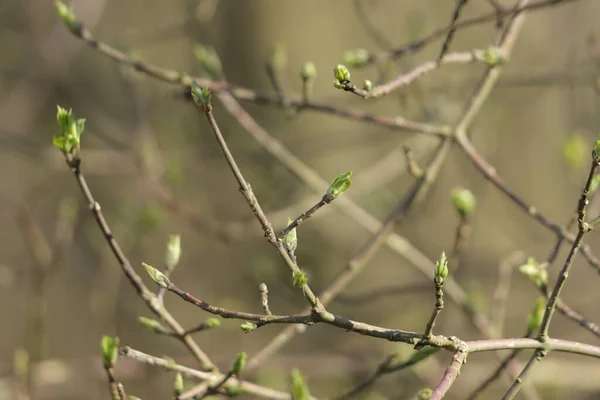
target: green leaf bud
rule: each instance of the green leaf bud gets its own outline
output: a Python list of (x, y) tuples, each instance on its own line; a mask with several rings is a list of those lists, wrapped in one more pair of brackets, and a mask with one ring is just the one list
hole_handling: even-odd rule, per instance
[(438, 261), (436, 261), (435, 270), (435, 276), (436, 280), (440, 280), (440, 282), (443, 282), (446, 278), (448, 274), (448, 261), (446, 257), (445, 252), (442, 252)]
[(171, 235), (167, 247), (166, 255), (165, 257), (168, 268), (172, 268), (176, 266), (179, 262), (181, 254), (181, 240), (180, 235)]
[(207, 329), (210, 328), (216, 328), (221, 326), (221, 323), (219, 319), (215, 318), (207, 318), (209, 319), (205, 320), (204, 324)]
[(351, 185), (352, 171), (348, 171), (337, 176), (334, 179), (332, 183), (329, 187), (327, 191), (325, 196), (330, 199), (330, 201), (334, 199), (346, 191)]
[(350, 73), (348, 69), (343, 65), (339, 64), (334, 69), (334, 76), (336, 80), (342, 83), (346, 83), (350, 81)]
[(161, 287), (167, 289), (170, 284), (170, 282), (168, 278), (161, 272), (155, 268), (148, 264), (144, 263), (142, 263), (142, 264), (146, 270), (146, 271), (150, 277), (155, 283)]
[(369, 52), (364, 49), (360, 48), (351, 50), (345, 52), (342, 58), (342, 62), (351, 66), (352, 67), (362, 67), (368, 62), (369, 58)]
[(175, 376), (173, 388), (174, 388), (174, 392), (176, 396), (180, 396), (183, 392), (184, 388), (184, 384), (182, 374), (178, 371)]
[(492, 46), (486, 49), (483, 54), (484, 61), (491, 67), (495, 67), (499, 65), (503, 60), (502, 51), (500, 48)]
[(219, 56), (214, 48), (201, 45), (197, 45), (193, 48), (193, 52), (195, 56), (200, 63), (205, 72), (213, 78), (222, 78), (222, 65)]
[(334, 80), (333, 82), (333, 86), (337, 89), (342, 89), (346, 86), (344, 84), (337, 80)]
[(229, 397), (235, 397), (245, 393), (245, 391), (246, 391), (244, 387), (240, 385), (232, 385), (226, 387), (226, 395)]
[(74, 33), (78, 33), (81, 29), (81, 25), (77, 19), (73, 9), (71, 6), (67, 6), (64, 2), (60, 1), (55, 1), (55, 6), (58, 14), (60, 18), (65, 25), (70, 31)]
[(101, 345), (104, 366), (106, 369), (114, 367), (116, 363), (118, 356), (119, 337), (102, 336)]
[(256, 329), (257, 327), (257, 325), (251, 322), (247, 322), (249, 321), (242, 323), (240, 327), (244, 332), (244, 333), (248, 333)]
[(317, 72), (315, 64), (312, 62), (307, 62), (303, 64), (301, 74), (301, 78), (305, 81), (309, 80), (313, 80), (317, 77)]
[(456, 187), (451, 192), (451, 200), (458, 213), (464, 216), (472, 215), (476, 206), (476, 199), (472, 192), (467, 189)]
[(293, 400), (308, 400), (311, 398), (309, 390), (304, 377), (300, 371), (296, 368), (291, 371), (291, 378), (292, 396)]
[(519, 267), (519, 272), (523, 275), (527, 277), (534, 282), (537, 287), (542, 287), (547, 285), (548, 280), (548, 276), (547, 272), (545, 268), (541, 268), (538, 262), (533, 258), (528, 258), (527, 262)]
[(245, 367), (247, 358), (247, 354), (245, 352), (241, 352), (236, 355), (236, 357), (233, 362), (231, 369), (231, 373), (235, 375), (239, 375), (243, 370)]
[(432, 396), (433, 392), (432, 389), (427, 388), (423, 388), (425, 389), (420, 390), (417, 395), (417, 400), (429, 400)]
[[(297, 235), (296, 228), (294, 228), (288, 232), (283, 239), (283, 241), (285, 245), (289, 251), (293, 252), (296, 250), (297, 246)], [(288, 227), (293, 221), (288, 216), (288, 220), (287, 225)]]
[(593, 156), (595, 160), (600, 160), (600, 136), (599, 134), (595, 142), (593, 152)]
[(271, 46), (269, 58), (269, 64), (276, 70), (280, 70), (284, 69), (287, 65), (287, 54), (285, 46), (281, 43), (278, 43)]
[(528, 317), (528, 330), (532, 332), (536, 331), (541, 326), (543, 319), (545, 311), (546, 303), (546, 299), (543, 297), (539, 297), (536, 301), (533, 309), (531, 313)]
[(193, 98), (195, 102), (198, 106), (205, 106), (210, 105), (211, 99), (211, 93), (210, 89), (206, 86), (201, 86), (194, 80), (191, 85), (191, 93)]
[(153, 332), (156, 332), (165, 331), (165, 328), (157, 321), (153, 319), (142, 316), (138, 318), (139, 323), (144, 327), (148, 329)]
[(372, 88), (372, 82), (369, 80), (364, 80), (362, 87), (365, 91), (370, 91)]

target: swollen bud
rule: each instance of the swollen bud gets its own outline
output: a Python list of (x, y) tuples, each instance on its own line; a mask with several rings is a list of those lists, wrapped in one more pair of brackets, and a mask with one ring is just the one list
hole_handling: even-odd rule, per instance
[(104, 364), (105, 369), (113, 368), (116, 363), (118, 356), (119, 337), (103, 336), (101, 343), (101, 347)]
[(528, 318), (528, 330), (532, 332), (536, 331), (541, 326), (543, 319), (545, 311), (546, 303), (546, 299), (543, 297), (539, 297), (536, 301), (533, 309), (531, 313)]
[(212, 328), (216, 328), (221, 326), (221, 323), (219, 319), (215, 318), (207, 318), (209, 319), (205, 320), (204, 325), (207, 329)]
[(528, 258), (527, 262), (519, 267), (519, 272), (523, 275), (527, 277), (534, 282), (537, 287), (542, 287), (547, 285), (548, 281), (548, 276), (546, 268), (541, 268), (538, 262), (533, 258)]
[(436, 261), (435, 272), (435, 277), (436, 281), (439, 280), (441, 284), (446, 278), (448, 274), (448, 262), (446, 257), (445, 252), (442, 252), (438, 261)]
[(470, 215), (474, 212), (476, 205), (476, 199), (472, 192), (467, 189), (456, 187), (451, 192), (451, 199), (452, 203), (456, 209), (462, 216), (466, 216)]
[(235, 375), (239, 375), (243, 370), (245, 367), (247, 358), (247, 354), (245, 352), (241, 352), (236, 355), (236, 357), (231, 368), (231, 373)]
[(245, 389), (243, 386), (239, 385), (234, 385), (236, 386), (227, 386), (225, 390), (228, 397), (235, 397), (245, 393)]
[(251, 322), (245, 322), (239, 327), (245, 332), (243, 333), (248, 333), (256, 329), (257, 327), (257, 325)]
[(365, 80), (363, 83), (362, 88), (366, 91), (370, 91), (372, 88), (372, 82), (369, 80)]
[(60, 1), (56, 1), (55, 4), (58, 14), (60, 18), (65, 25), (71, 32), (76, 33), (81, 29), (81, 25), (77, 19), (72, 6), (67, 6), (64, 2)]
[(141, 325), (146, 328), (153, 332), (158, 332), (163, 331), (165, 330), (163, 326), (157, 321), (153, 319), (148, 318), (141, 316), (138, 320), (140, 324)]
[[(287, 249), (293, 253), (296, 249), (297, 247), (297, 235), (296, 228), (294, 228), (288, 232), (283, 239), (283, 241)], [(288, 220), (287, 225), (288, 227), (293, 221), (288, 216)]]
[(594, 146), (593, 152), (593, 156), (595, 160), (600, 160), (600, 135), (599, 135), (596, 140)]
[(210, 89), (206, 86), (201, 86), (194, 80), (191, 85), (191, 94), (193, 98), (195, 103), (199, 106), (206, 106), (210, 104), (211, 98), (211, 93)]
[(433, 394), (432, 389), (426, 388), (421, 390), (420, 390), (417, 395), (417, 400), (427, 400), (431, 399), (432, 395)]
[(184, 389), (184, 385), (182, 375), (180, 372), (177, 372), (175, 376), (174, 383), (174, 387), (173, 385), (175, 395), (177, 396), (181, 395)]
[(201, 45), (196, 45), (193, 50), (194, 54), (200, 63), (202, 67), (211, 77), (216, 78), (220, 78), (222, 75), (222, 67), (221, 62), (214, 48)]
[(363, 66), (368, 62), (369, 58), (369, 52), (364, 49), (360, 48), (351, 50), (345, 52), (342, 58), (343, 62), (353, 67), (359, 67)]
[(334, 69), (334, 76), (336, 80), (343, 84), (344, 83), (348, 83), (350, 80), (350, 73), (348, 69), (343, 65), (339, 64)]
[(146, 270), (146, 271), (150, 277), (155, 283), (161, 287), (167, 289), (170, 284), (170, 282), (168, 278), (161, 272), (155, 268), (148, 264), (142, 262), (142, 264)]
[(501, 49), (492, 46), (492, 47), (487, 48), (484, 52), (483, 57), (485, 61), (490, 67), (494, 67), (499, 65), (503, 60), (502, 53)]
[(352, 171), (349, 171), (344, 173), (337, 176), (334, 179), (332, 183), (328, 189), (325, 196), (331, 201), (346, 191), (351, 185), (351, 181)]
[(276, 70), (280, 70), (285, 68), (287, 64), (287, 57), (286, 50), (283, 44), (279, 43), (273, 45), (270, 50), (269, 60), (269, 64)]
[(312, 62), (305, 62), (302, 67), (301, 76), (302, 80), (306, 81), (309, 80), (313, 80), (316, 78), (317, 74), (316, 67), (314, 63)]
[(165, 256), (167, 267), (171, 268), (175, 267), (179, 262), (181, 254), (181, 244), (180, 235), (171, 235), (167, 246), (166, 258)]

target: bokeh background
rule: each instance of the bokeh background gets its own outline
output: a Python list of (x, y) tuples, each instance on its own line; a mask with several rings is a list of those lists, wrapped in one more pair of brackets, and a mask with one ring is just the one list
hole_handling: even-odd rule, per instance
[[(2, 0), (0, 10), (0, 302), (0, 399), (22, 398), (43, 399), (104, 399), (108, 394), (98, 346), (103, 334), (118, 335), (123, 344), (191, 366), (195, 363), (177, 341), (150, 333), (136, 322), (139, 316), (151, 316), (123, 276), (86, 206), (60, 152), (52, 146), (57, 103), (87, 120), (83, 141), (84, 172), (116, 236), (134, 266), (144, 262), (161, 266), (169, 234), (182, 235), (183, 258), (172, 278), (180, 287), (214, 304), (239, 310), (260, 311), (258, 283), (269, 285), (271, 308), (278, 313), (295, 313), (304, 307), (304, 299), (292, 286), (288, 270), (266, 242), (234, 182), (203, 116), (175, 88), (117, 65), (69, 34), (57, 17), (52, 2), (36, 0)], [(125, 52), (157, 65), (202, 75), (191, 48), (199, 42), (217, 49), (228, 80), (238, 86), (273, 92), (264, 67), (273, 45), (284, 47), (287, 61), (280, 77), (286, 94), (301, 92), (301, 63), (313, 61), (318, 70), (313, 97), (339, 107), (436, 123), (455, 123), (484, 69), (482, 65), (448, 65), (385, 98), (369, 101), (333, 89), (331, 71), (346, 50), (360, 48), (381, 52), (423, 36), (449, 23), (454, 2), (373, 0), (283, 1), (184, 0), (173, 2), (142, 0), (73, 0), (76, 13), (97, 38)], [(582, 0), (530, 13), (503, 75), (471, 128), (475, 144), (512, 189), (554, 221), (565, 224), (572, 215), (588, 168), (588, 154), (600, 125), (600, 45), (597, 41), (600, 2)], [(545, 260), (556, 239), (483, 179), (459, 150), (453, 150), (431, 192), (396, 229), (432, 260), (451, 248), (459, 219), (450, 202), (450, 190), (457, 185), (473, 190), (478, 202), (471, 235), (455, 276), (478, 309), (487, 313), (502, 262), (515, 254)], [(423, 166), (434, 151), (436, 139), (310, 111), (295, 115), (278, 107), (250, 104), (245, 107), (259, 123), (328, 181), (341, 172), (354, 170), (353, 186), (346, 195), (382, 220), (415, 180), (407, 173), (401, 145), (408, 145)], [(248, 378), (287, 391), (289, 370), (296, 367), (304, 372), (315, 397), (331, 397), (354, 385), (392, 351), (408, 358), (411, 348), (319, 325), (308, 328)], [(383, 247), (360, 275), (330, 307), (333, 312), (372, 324), (421, 331), (435, 299), (424, 277), (406, 261)], [(214, 112), (243, 171), (274, 225), (281, 228), (317, 195), (258, 145), (218, 103)], [(332, 204), (299, 228), (298, 260), (317, 292), (326, 286), (370, 235)], [(600, 396), (598, 360), (551, 353), (531, 377), (543, 399), (591, 399)], [(199, 343), (223, 370), (239, 350), (254, 354), (283, 328), (274, 325), (243, 335), (239, 321), (224, 320), (221, 328), (196, 335)], [(435, 360), (381, 379), (363, 398), (409, 399), (422, 387), (435, 386), (450, 356), (441, 352)], [(128, 392), (144, 399), (170, 398), (172, 374), (123, 360), (116, 369)], [(592, 321), (600, 321), (597, 273), (578, 257), (567, 284), (563, 299)], [(530, 309), (538, 295), (531, 282), (513, 272), (502, 336), (522, 336)], [(437, 56), (442, 42), (437, 40), (419, 52), (383, 66), (352, 70), (354, 81), (389, 79)], [(472, 355), (448, 398), (462, 398), (497, 365), (492, 355)], [(448, 301), (436, 327), (437, 332), (471, 340), (480, 337), (454, 303)], [(493, 22), (457, 31), (452, 51), (489, 47), (497, 35)], [(558, 314), (551, 327), (552, 336), (598, 344), (598, 339)], [(169, 294), (165, 303), (185, 326), (193, 326), (209, 316)], [(489, 1), (475, 0), (468, 4), (461, 19), (492, 11)], [(505, 385), (500, 380), (481, 398), (499, 398)], [(414, 289), (367, 297), (394, 286)], [(564, 248), (549, 274), (553, 279), (566, 253)], [(586, 239), (594, 251), (600, 242), (594, 232)], [(590, 216), (600, 213), (600, 207), (591, 205)]]

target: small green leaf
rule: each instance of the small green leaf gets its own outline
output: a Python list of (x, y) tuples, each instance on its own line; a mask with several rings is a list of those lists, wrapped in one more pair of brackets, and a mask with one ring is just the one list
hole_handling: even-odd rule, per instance
[(257, 327), (257, 325), (251, 322), (247, 322), (249, 321), (242, 323), (240, 327), (244, 332), (244, 333), (248, 333), (256, 329)]
[(243, 370), (245, 367), (247, 358), (247, 354), (245, 352), (241, 352), (236, 355), (236, 357), (232, 365), (231, 369), (231, 373), (235, 375), (239, 375)]
[(171, 269), (175, 267), (179, 262), (181, 254), (181, 240), (180, 235), (171, 235), (167, 247), (166, 255), (165, 257), (168, 268)]
[(326, 196), (332, 200), (334, 199), (346, 191), (351, 185), (351, 181), (352, 171), (349, 171), (344, 173), (337, 176), (333, 181), (326, 193)]
[(544, 316), (546, 304), (546, 299), (543, 297), (539, 297), (536, 301), (533, 309), (531, 313), (528, 318), (528, 329), (532, 332), (536, 331), (541, 325)]
[(152, 266), (145, 263), (142, 263), (142, 264), (146, 270), (151, 279), (158, 285), (166, 289), (170, 284), (170, 282), (168, 278), (161, 272)]
[(57, 120), (61, 133), (65, 133), (69, 131), (71, 126), (73, 122), (72, 110), (68, 110), (68, 111), (57, 105)]
[(350, 80), (350, 73), (348, 69), (343, 65), (339, 64), (334, 69), (334, 75), (335, 79), (341, 83), (348, 83)]
[(448, 261), (446, 257), (445, 252), (442, 252), (438, 261), (436, 261), (435, 270), (435, 276), (436, 280), (440, 280), (440, 282), (443, 282), (446, 278), (448, 274)]
[(293, 286), (296, 287), (302, 287), (306, 285), (307, 283), (307, 279), (306, 274), (302, 271), (298, 270), (294, 270), (292, 278), (293, 278)]
[(451, 192), (451, 200), (458, 213), (464, 216), (472, 215), (476, 206), (476, 199), (472, 192), (467, 189), (456, 187)]
[(292, 398), (295, 400), (310, 400), (311, 396), (307, 385), (304, 377), (300, 371), (296, 368), (291, 371), (291, 374)]
[(106, 369), (114, 367), (116, 363), (118, 356), (119, 338), (117, 337), (103, 336), (101, 343), (102, 354), (104, 363)]

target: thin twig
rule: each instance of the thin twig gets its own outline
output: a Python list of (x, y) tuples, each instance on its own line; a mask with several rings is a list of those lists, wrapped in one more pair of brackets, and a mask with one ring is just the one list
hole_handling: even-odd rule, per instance
[(462, 342), (457, 350), (453, 355), (451, 362), (447, 368), (441, 381), (435, 389), (434, 389), (430, 398), (432, 400), (438, 400), (443, 398), (458, 377), (462, 366), (466, 361), (467, 354), (469, 350), (466, 344)]
[(366, 65), (374, 64), (397, 59), (406, 55), (416, 53), (439, 38), (443, 37), (452, 29), (456, 30), (478, 25), (487, 22), (510, 16), (518, 15), (526, 11), (532, 11), (563, 4), (578, 0), (539, 0), (525, 5), (518, 4), (511, 8), (505, 9), (500, 15), (496, 10), (461, 22), (438, 29), (429, 34), (390, 51), (371, 54), (367, 60)]
[(456, 23), (460, 15), (463, 8), (467, 5), (468, 0), (458, 0), (457, 4), (454, 9), (450, 25), (450, 28), (443, 43), (440, 53), (437, 59), (439, 63), (444, 57), (447, 52), (448, 51), (456, 30)]
[[(546, 309), (544, 314), (537, 338), (542, 343), (549, 341), (548, 331), (560, 294), (566, 283), (569, 271), (578, 252), (584, 237), (592, 228), (586, 221), (586, 209), (589, 203), (590, 188), (597, 169), (600, 165), (600, 154), (596, 154), (596, 148), (594, 148), (590, 170), (579, 200), (577, 209), (578, 219), (578, 232), (562, 268), (546, 305)], [(510, 400), (515, 397), (535, 366), (547, 355), (547, 351), (543, 349), (537, 349), (525, 367), (516, 379), (504, 396), (502, 400)]]
[(329, 196), (323, 196), (321, 200), (311, 208), (304, 212), (293, 221), (285, 228), (277, 234), (277, 238), (282, 238), (286, 236), (290, 231), (294, 229), (298, 226), (303, 222), (308, 219), (317, 211), (322, 207), (330, 203), (334, 199)]
[[(523, 349), (516, 349), (511, 352), (497, 367), (488, 378), (484, 381), (476, 388), (471, 393), (466, 400), (474, 400), (492, 383), (499, 378), (502, 373), (508, 366), (517, 356)], [(524, 337), (527, 338), (533, 333), (528, 331)]]
[(138, 71), (168, 83), (180, 85), (189, 88), (195, 79), (199, 84), (205, 85), (215, 93), (228, 92), (238, 100), (261, 104), (271, 104), (286, 108), (292, 107), (301, 110), (309, 110), (332, 114), (341, 117), (360, 121), (386, 127), (439, 136), (449, 135), (449, 127), (441, 125), (432, 125), (408, 120), (399, 116), (391, 117), (370, 114), (359, 111), (347, 110), (328, 104), (316, 102), (306, 102), (303, 96), (292, 96), (281, 99), (277, 96), (232, 85), (225, 81), (214, 81), (200, 78), (196, 78), (184, 73), (159, 67), (130, 57), (110, 46), (94, 38), (92, 33), (82, 25), (79, 30), (72, 32), (73, 34), (104, 55), (121, 64), (127, 65)]
[[(138, 362), (172, 371), (179, 372), (183, 375), (192, 378), (204, 381), (210, 384), (217, 384), (222, 378), (224, 374), (205, 372), (180, 365), (171, 360), (155, 357), (129, 347), (124, 347), (120, 349), (120, 355), (137, 361)], [(225, 384), (226, 387), (230, 385), (235, 386), (239, 385), (248, 393), (262, 398), (266, 398), (276, 400), (290, 400), (291, 396), (287, 393), (260, 386), (249, 382), (243, 381), (236, 382), (230, 381)]]
[(181, 336), (181, 340), (186, 346), (204, 369), (211, 370), (216, 368), (209, 358), (191, 337), (185, 334), (185, 330), (165, 308), (161, 306), (160, 302), (156, 299), (153, 293), (145, 286), (140, 277), (135, 271), (116, 240), (113, 235), (105, 219), (98, 202), (96, 202), (88, 186), (81, 169), (81, 160), (78, 158), (74, 160), (69, 160), (67, 156), (67, 163), (74, 174), (78, 184), (91, 210), (104, 237), (120, 265), (122, 270), (141, 298), (151, 310), (168, 324), (170, 328)]

